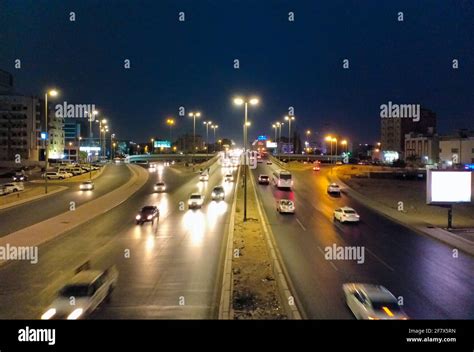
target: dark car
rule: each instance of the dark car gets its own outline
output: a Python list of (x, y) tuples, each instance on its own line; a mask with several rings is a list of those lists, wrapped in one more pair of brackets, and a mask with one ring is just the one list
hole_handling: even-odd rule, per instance
[(149, 221), (154, 222), (155, 218), (159, 219), (159, 211), (158, 207), (154, 206), (143, 206), (138, 213), (135, 218), (136, 222), (136, 224), (140, 224), (141, 225), (145, 222)]
[(267, 175), (259, 175), (258, 178), (258, 182), (259, 184), (263, 184), (268, 185), (269, 183), (269, 176)]
[(212, 195), (212, 200), (224, 200), (225, 196), (224, 188), (221, 186), (217, 186), (213, 188)]
[(28, 176), (22, 171), (18, 171), (17, 173), (16, 171), (12, 178), (14, 182), (19, 182), (26, 181), (28, 180)]

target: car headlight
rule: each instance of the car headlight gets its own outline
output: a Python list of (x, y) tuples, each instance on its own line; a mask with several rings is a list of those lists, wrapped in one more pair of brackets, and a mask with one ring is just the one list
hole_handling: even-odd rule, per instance
[(214, 192), (212, 192), (212, 196), (215, 197), (216, 197), (217, 194)]
[(154, 190), (158, 190), (158, 187), (156, 186), (154, 186)]
[(141, 218), (141, 216), (140, 215), (136, 215), (136, 220), (140, 220)]
[(52, 318), (56, 313), (56, 309), (54, 308), (50, 308), (41, 316), (41, 320), (48, 320)]
[(152, 215), (148, 215), (147, 218), (149, 220), (153, 219), (152, 218)]
[(76, 308), (72, 313), (68, 315), (67, 320), (75, 320), (79, 318), (83, 313), (83, 309), (81, 308)]

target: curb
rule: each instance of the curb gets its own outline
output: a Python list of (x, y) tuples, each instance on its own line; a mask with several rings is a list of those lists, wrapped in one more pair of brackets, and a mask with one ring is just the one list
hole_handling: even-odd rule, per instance
[(362, 203), (367, 207), (381, 215), (398, 224), (421, 235), (428, 236), (446, 244), (454, 247), (474, 256), (474, 244), (469, 243), (469, 241), (457, 235), (443, 229), (434, 226), (430, 228), (431, 225), (427, 223), (426, 226), (419, 226), (411, 225), (389, 214), (382, 209), (387, 206), (381, 204), (376, 207), (368, 202), (367, 203), (368, 197), (355, 190), (344, 182), (338, 176), (333, 174), (331, 178), (337, 179), (340, 184), (344, 185), (346, 194)]
[[(253, 185), (257, 208), (262, 221), (262, 225), (267, 245), (272, 262), (272, 266), (280, 296), (284, 308), (290, 320), (299, 320), (303, 319), (302, 315), (297, 306), (298, 298), (291, 292), (296, 292), (291, 282), (291, 280), (287, 270), (283, 263), (281, 255), (279, 251), (271, 228), (268, 224), (268, 220), (264, 212), (258, 196), (257, 189), (253, 174), (249, 177)], [(296, 301), (293, 305), (288, 302), (291, 297)]]
[(233, 195), (234, 198), (232, 204), (226, 245), (225, 252), (223, 275), (219, 308), (218, 319), (223, 320), (229, 320), (233, 319), (232, 301), (233, 285), (232, 265), (233, 253), (233, 238), (235, 219), (235, 214), (237, 198), (237, 194), (241, 169), (239, 168), (236, 179)]

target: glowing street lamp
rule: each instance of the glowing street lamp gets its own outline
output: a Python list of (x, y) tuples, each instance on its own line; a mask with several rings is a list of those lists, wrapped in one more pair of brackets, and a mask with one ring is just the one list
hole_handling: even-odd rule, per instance
[(46, 130), (45, 149), (45, 193), (48, 193), (48, 184), (46, 174), (47, 170), (48, 172), (49, 162), (49, 142), (50, 136), (48, 126), (48, 96), (52, 97), (56, 97), (59, 94), (57, 90), (53, 89), (49, 90), (45, 93), (45, 126)]
[[(287, 122), (288, 120), (289, 134), (289, 146), (291, 146), (291, 121), (294, 121), (295, 119), (295, 117), (293, 116), (285, 116), (284, 118)], [(287, 151), (290, 152), (290, 150)]]
[(243, 221), (247, 221), (247, 129), (249, 125), (248, 122), (248, 104), (255, 106), (259, 104), (259, 99), (255, 97), (250, 98), (250, 99), (242, 97), (235, 97), (233, 101), (235, 105), (239, 106), (244, 105), (244, 123), (243, 127), (244, 151), (244, 214)]
[(196, 146), (195, 145), (195, 129), (196, 117), (200, 117), (201, 115), (201, 113), (199, 112), (190, 112), (188, 115), (188, 116), (193, 118), (193, 148), (193, 153), (195, 153)]

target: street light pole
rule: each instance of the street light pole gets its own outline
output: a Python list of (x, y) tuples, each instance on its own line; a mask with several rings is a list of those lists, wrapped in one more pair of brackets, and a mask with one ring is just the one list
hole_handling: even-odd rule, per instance
[(289, 148), (288, 153), (290, 153), (291, 145), (291, 121), (296, 119), (295, 118), (294, 116), (285, 116), (285, 120), (287, 120), (289, 124), (288, 126), (289, 128), (289, 138), (288, 136), (289, 140), (288, 139)]
[(47, 195), (48, 191), (48, 184), (47, 179), (48, 181), (47, 174), (46, 176), (48, 170), (49, 164), (49, 142), (50, 136), (48, 126), (48, 95), (50, 95), (54, 97), (58, 95), (57, 91), (53, 89), (54, 90), (50, 90), (45, 93), (45, 126), (46, 130), (45, 149), (46, 147), (45, 154), (45, 192)]
[(234, 104), (239, 105), (244, 105), (244, 127), (243, 132), (244, 136), (244, 144), (243, 148), (244, 156), (244, 216), (243, 221), (247, 221), (247, 168), (248, 164), (247, 147), (248, 142), (247, 141), (247, 137), (248, 115), (248, 102), (252, 105), (257, 105), (260, 101), (256, 98), (252, 98), (249, 100), (241, 98), (234, 98)]
[(212, 122), (213, 121), (204, 121), (203, 123), (206, 127), (206, 157), (208, 157), (209, 140), (208, 135), (208, 129), (210, 124), (211, 126)]
[[(201, 113), (199, 112), (190, 112), (189, 115), (191, 117), (193, 117), (193, 156), (195, 153), (196, 148), (195, 141), (195, 133), (196, 117), (200, 117), (201, 115)], [(194, 157), (193, 160), (194, 162)]]

